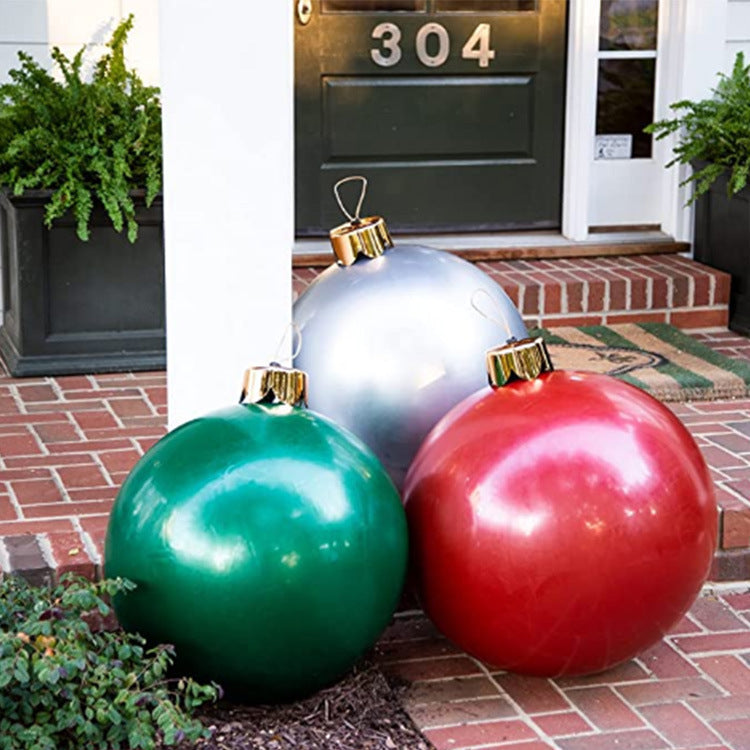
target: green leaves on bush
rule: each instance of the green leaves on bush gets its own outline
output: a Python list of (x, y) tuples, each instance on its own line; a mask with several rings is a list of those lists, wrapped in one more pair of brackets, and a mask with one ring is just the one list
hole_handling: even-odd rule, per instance
[(0, 86), (0, 184), (19, 196), (26, 189), (52, 190), (53, 194), (46, 210), (47, 225), (70, 210), (76, 219), (78, 237), (85, 240), (89, 235), (88, 223), (95, 199), (103, 204), (116, 230), (121, 232), (125, 224), (130, 242), (136, 239), (135, 209), (129, 191), (145, 189), (147, 206), (151, 203), (161, 187), (161, 107), (158, 88), (145, 86), (137, 74), (125, 66), (124, 48), (134, 20), (132, 14), (118, 25), (107, 45), (109, 51), (98, 60), (90, 82), (82, 74), (84, 47), (70, 60), (56, 46), (50, 54), (63, 79), (58, 82), (26, 53), (18, 52), (22, 67), (10, 71), (11, 82)]
[(745, 187), (750, 171), (750, 66), (745, 65), (744, 56), (741, 51), (736, 57), (731, 75), (720, 74), (720, 80), (714, 92), (713, 98), (695, 102), (684, 100), (671, 105), (672, 110), (683, 113), (675, 119), (658, 121), (647, 127), (645, 132), (656, 133), (658, 140), (680, 130), (679, 143), (674, 149), (676, 156), (667, 166), (705, 161), (709, 165), (696, 169), (691, 176), (681, 184), (694, 183), (692, 202), (707, 191), (713, 182), (728, 170), (728, 195), (733, 195)]
[(133, 585), (120, 579), (95, 583), (68, 576), (54, 589), (30, 587), (14, 576), (0, 580), (0, 750), (62, 750), (134, 748), (154, 749), (158, 742), (170, 746), (184, 739), (194, 740), (209, 733), (191, 715), (194, 709), (207, 701), (216, 700), (218, 687), (200, 685), (191, 679), (169, 680), (165, 674), (173, 659), (173, 650), (166, 645), (146, 651), (143, 639), (136, 635), (90, 628), (89, 622), (96, 613), (106, 617), (111, 610), (102, 597), (133, 589)]

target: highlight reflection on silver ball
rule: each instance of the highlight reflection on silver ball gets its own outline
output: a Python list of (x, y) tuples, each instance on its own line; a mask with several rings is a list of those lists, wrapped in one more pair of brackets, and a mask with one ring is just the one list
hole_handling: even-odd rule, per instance
[[(500, 286), (474, 265), (448, 253), (416, 245), (392, 245), (383, 220), (375, 217), (359, 219), (357, 212), (350, 223), (332, 231), (331, 236), (339, 261), (320, 275), (294, 305), (294, 322), (302, 334), (302, 344), (293, 366), (307, 371), (313, 384), (309, 393), (309, 408), (331, 418), (361, 438), (379, 457), (399, 489), (420, 443), (432, 427), (454, 405), (486, 384), (484, 352), (511, 337), (524, 338), (527, 334), (521, 316)], [(481, 308), (492, 315), (481, 315), (474, 306), (480, 292), (483, 298)], [(505, 322), (503, 327), (489, 317)]]

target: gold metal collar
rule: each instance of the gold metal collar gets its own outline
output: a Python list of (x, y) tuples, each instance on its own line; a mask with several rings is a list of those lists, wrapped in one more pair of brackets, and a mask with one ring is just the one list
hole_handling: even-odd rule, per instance
[(272, 362), (269, 366), (248, 368), (245, 372), (240, 403), (282, 403), (292, 406), (307, 405), (307, 375), (304, 371), (292, 368), (287, 368)]
[(486, 355), (487, 372), (490, 384), (494, 387), (500, 387), (516, 379), (533, 380), (543, 373), (553, 371), (554, 369), (549, 353), (542, 337), (536, 337), (514, 341), (510, 341), (505, 345), (489, 350)]

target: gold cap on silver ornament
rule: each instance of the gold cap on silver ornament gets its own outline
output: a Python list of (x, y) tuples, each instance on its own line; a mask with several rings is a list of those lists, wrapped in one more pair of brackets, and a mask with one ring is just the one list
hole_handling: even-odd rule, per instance
[(532, 337), (519, 340), (509, 340), (505, 345), (489, 350), (486, 355), (487, 372), (490, 385), (497, 387), (503, 386), (514, 380), (533, 380), (545, 372), (550, 372), (554, 370), (551, 358), (542, 337)]
[[(374, 258), (383, 255), (385, 251), (393, 247), (393, 242), (383, 218), (378, 216), (373, 216), (361, 218), (360, 214), (367, 188), (367, 178), (360, 176), (351, 176), (338, 181), (334, 187), (334, 193), (339, 206), (349, 221), (333, 229), (329, 233), (332, 246), (337, 259), (344, 266), (352, 265), (360, 255), (370, 258)], [(362, 187), (360, 197), (354, 215), (350, 214), (346, 209), (340, 196), (339, 189), (342, 184), (351, 181), (362, 181)]]
[(240, 403), (282, 403), (292, 406), (307, 405), (307, 388), (308, 380), (307, 373), (301, 370), (286, 367), (274, 362), (267, 366), (250, 368), (245, 371)]

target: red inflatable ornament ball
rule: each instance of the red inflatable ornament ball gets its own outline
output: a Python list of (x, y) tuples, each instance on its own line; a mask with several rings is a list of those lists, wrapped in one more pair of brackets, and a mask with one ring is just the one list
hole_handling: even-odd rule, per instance
[(497, 386), (477, 392), (449, 412), (432, 430), (418, 452), (406, 479), (405, 502), (410, 528), (414, 572), (424, 609), (442, 632), (471, 655), (500, 668), (540, 676), (574, 675), (602, 671), (630, 658), (659, 640), (691, 606), (709, 571), (717, 536), (717, 512), (710, 474), (694, 439), (669, 409), (643, 391), (608, 376), (553, 370), (542, 339), (527, 339), (487, 353), (491, 382)]

